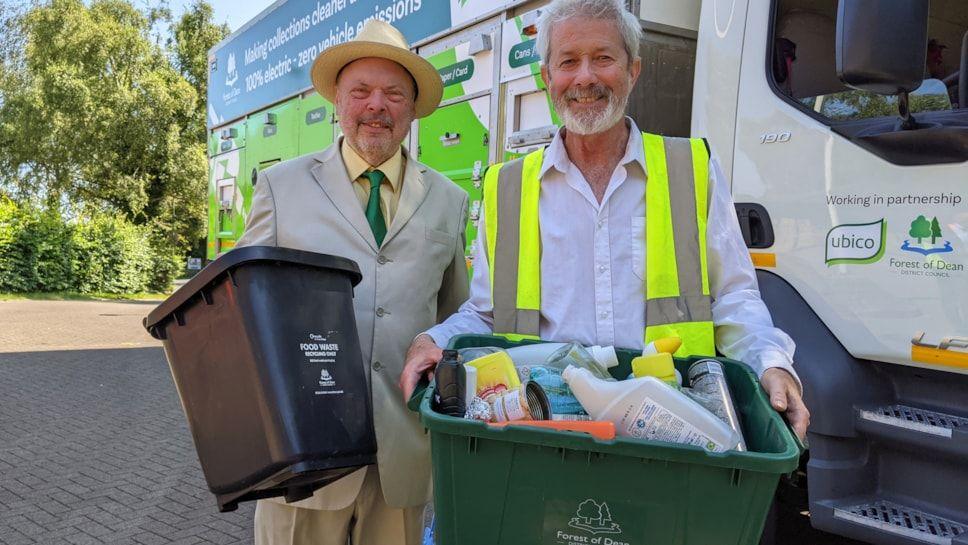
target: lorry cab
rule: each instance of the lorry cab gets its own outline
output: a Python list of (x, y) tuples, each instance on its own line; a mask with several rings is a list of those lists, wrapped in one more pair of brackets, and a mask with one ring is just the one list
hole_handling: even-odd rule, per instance
[[(707, 136), (730, 179), (740, 221), (758, 271), (760, 289), (776, 323), (796, 340), (796, 365), (812, 415), (807, 469), (811, 522), (819, 529), (875, 543), (968, 543), (968, 472), (963, 468), (968, 451), (968, 319), (968, 163), (968, 103), (963, 86), (968, 38), (968, 4), (959, 1), (881, 2), (870, 0), (711, 0), (703, 3), (699, 20), (692, 130)], [(864, 68), (851, 62), (870, 63), (868, 73), (876, 76), (878, 56), (891, 55), (896, 66), (914, 59), (917, 82), (907, 97), (872, 91), (872, 81), (849, 87), (843, 78)], [(906, 105), (915, 123), (905, 128), (898, 111)], [(924, 9), (926, 25), (913, 22)]]

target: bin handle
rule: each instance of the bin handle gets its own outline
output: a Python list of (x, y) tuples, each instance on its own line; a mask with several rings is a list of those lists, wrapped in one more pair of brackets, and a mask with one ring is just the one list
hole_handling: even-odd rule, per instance
[(422, 375), (415, 389), (411, 395), (407, 403), (407, 406), (410, 411), (419, 412), (422, 400), (425, 396), (427, 390), (430, 386), (431, 382), (425, 375)]

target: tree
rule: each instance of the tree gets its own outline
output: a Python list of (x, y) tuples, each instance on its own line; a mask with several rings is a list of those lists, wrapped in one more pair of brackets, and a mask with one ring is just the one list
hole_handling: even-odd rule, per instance
[(912, 223), (909, 231), (909, 235), (917, 239), (918, 244), (921, 244), (923, 238), (932, 236), (930, 224), (923, 215), (919, 215)]
[(206, 123), (205, 116), (207, 97), (208, 51), (229, 34), (229, 27), (225, 24), (217, 25), (213, 22), (214, 11), (211, 5), (204, 0), (196, 0), (183, 14), (173, 28), (173, 35), (169, 43), (173, 51), (176, 65), (183, 76), (195, 89), (198, 102), (196, 110), (200, 116), (195, 125), (198, 130), (198, 139), (202, 142), (206, 141)]
[(585, 525), (590, 525), (594, 521), (600, 521), (602, 517), (600, 507), (595, 501), (588, 499), (581, 503), (576, 517), (580, 518)]
[(934, 217), (931, 223), (931, 236), (932, 240), (931, 242), (933, 246), (936, 242), (942, 235), (941, 230), (937, 217)]
[(18, 198), (40, 200), (52, 209), (66, 206), (78, 214), (87, 211), (116, 211), (132, 223), (148, 226), (155, 235), (153, 244), (181, 252), (204, 232), (207, 151), (199, 136), (204, 120), (197, 91), (174, 66), (168, 51), (150, 39), (154, 12), (144, 13), (126, 0), (52, 0), (34, 5), (17, 20), (26, 44), (14, 60), (4, 60), (0, 80), (0, 185)]
[(612, 516), (609, 508), (607, 504), (603, 502), (601, 506), (601, 511), (602, 521), (601, 525), (604, 527), (609, 527), (612, 523)]

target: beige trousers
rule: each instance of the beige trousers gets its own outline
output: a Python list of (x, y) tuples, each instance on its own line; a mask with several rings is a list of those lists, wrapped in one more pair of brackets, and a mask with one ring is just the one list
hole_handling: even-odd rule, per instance
[(422, 537), (423, 506), (401, 509), (389, 507), (385, 502), (379, 480), (379, 474), (374, 465), (368, 470), (364, 482), (354, 503), (342, 510), (321, 510), (300, 508), (274, 502), (258, 501), (255, 514), (255, 545), (365, 545), (420, 545)]

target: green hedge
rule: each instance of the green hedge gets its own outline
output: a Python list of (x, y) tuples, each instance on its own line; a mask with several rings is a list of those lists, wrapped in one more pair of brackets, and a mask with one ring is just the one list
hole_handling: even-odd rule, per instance
[(172, 250), (161, 248), (154, 244), (147, 228), (134, 225), (119, 217), (102, 214), (74, 221), (67, 221), (58, 214), (16, 204), (9, 199), (0, 197), (0, 292), (35, 292), (74, 291), (82, 293), (107, 293), (116, 294), (167, 291), (182, 268), (182, 260)]

